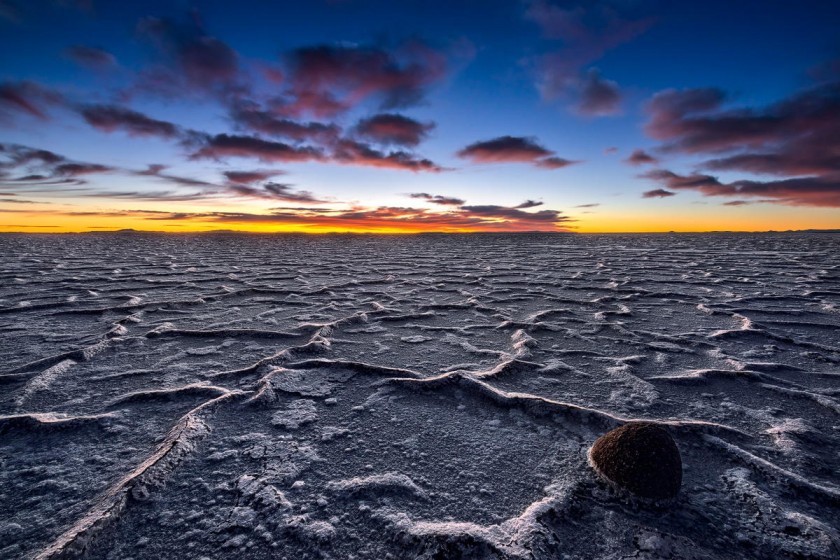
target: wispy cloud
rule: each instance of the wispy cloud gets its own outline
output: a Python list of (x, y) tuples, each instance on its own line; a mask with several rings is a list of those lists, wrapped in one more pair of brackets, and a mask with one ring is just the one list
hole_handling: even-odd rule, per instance
[(191, 159), (212, 159), (217, 160), (228, 157), (254, 158), (267, 163), (301, 162), (325, 159), (321, 149), (309, 146), (294, 146), (283, 142), (266, 140), (253, 136), (227, 134), (206, 135), (199, 141), (199, 148), (191, 154)]
[(427, 193), (410, 193), (408, 196), (415, 199), (420, 199), (435, 204), (447, 206), (462, 206), (466, 201), (459, 198), (440, 195), (434, 195)]
[(65, 49), (65, 56), (81, 66), (95, 70), (105, 70), (113, 68), (117, 66), (117, 61), (115, 56), (106, 50), (99, 48), (80, 45), (75, 45)]
[(180, 129), (172, 123), (155, 119), (136, 111), (123, 107), (112, 105), (88, 105), (80, 108), (80, 113), (86, 122), (98, 130), (109, 133), (119, 130), (123, 131), (132, 136), (157, 136), (170, 139), (178, 137), (181, 133)]
[(439, 172), (445, 170), (430, 160), (402, 150), (386, 151), (379, 150), (365, 143), (348, 139), (343, 139), (335, 144), (331, 157), (333, 161), (344, 164), (365, 166), (400, 170), (432, 172)]
[(150, 17), (143, 19), (137, 26), (139, 36), (148, 40), (156, 49), (158, 56), (157, 64), (142, 71), (138, 77), (134, 90), (172, 97), (197, 92), (225, 97), (242, 86), (245, 79), (242, 72), (238, 53), (225, 42), (209, 34), (204, 28), (197, 13), (193, 11), (193, 17), (187, 21), (177, 21), (169, 19)]
[(24, 114), (44, 121), (49, 119), (47, 111), (49, 107), (61, 104), (63, 100), (60, 94), (33, 81), (21, 81), (15, 82), (0, 82), (0, 121), (9, 119), (14, 114)]
[(553, 2), (546, 0), (532, 0), (527, 3), (525, 18), (537, 24), (546, 40), (559, 42), (563, 45), (536, 58), (537, 86), (543, 98), (549, 100), (568, 95), (576, 100), (576, 112), (591, 116), (615, 115), (620, 110), (621, 94), (617, 83), (601, 77), (597, 70), (588, 67), (604, 56), (607, 52), (647, 31), (655, 23), (652, 18), (631, 16), (624, 12), (631, 12), (632, 3)]

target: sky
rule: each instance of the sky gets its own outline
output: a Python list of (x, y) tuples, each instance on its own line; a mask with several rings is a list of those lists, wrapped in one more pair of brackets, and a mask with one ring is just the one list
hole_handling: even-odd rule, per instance
[(571, 232), (750, 231), (840, 228), (840, 3), (820, 1), (707, 2), (511, 0), (410, 0), (210, 1), (0, 0), (0, 191), (0, 231), (62, 232), (125, 229), (165, 231), (247, 230), (284, 232), (563, 231)]

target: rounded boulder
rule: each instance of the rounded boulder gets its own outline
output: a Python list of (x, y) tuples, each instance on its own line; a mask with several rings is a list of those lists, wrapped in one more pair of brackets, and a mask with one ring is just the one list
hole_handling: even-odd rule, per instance
[(590, 462), (596, 471), (614, 485), (644, 499), (659, 501), (673, 499), (679, 491), (682, 480), (682, 464), (680, 452), (672, 436), (663, 428), (653, 423), (645, 422), (635, 422), (626, 424), (607, 433), (596, 440), (589, 453)]

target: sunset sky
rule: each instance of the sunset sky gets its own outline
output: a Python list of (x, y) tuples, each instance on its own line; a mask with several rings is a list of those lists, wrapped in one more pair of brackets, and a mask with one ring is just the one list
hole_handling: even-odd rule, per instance
[(0, 0), (0, 231), (50, 232), (119, 229), (182, 231), (227, 229), (262, 231), (564, 231), (591, 232), (826, 229), (840, 227), (840, 3), (823, 1), (701, 2), (621, 0), (585, 2), (500, 0), (410, 1), (316, 0), (301, 2), (146, 1), (142, 2)]

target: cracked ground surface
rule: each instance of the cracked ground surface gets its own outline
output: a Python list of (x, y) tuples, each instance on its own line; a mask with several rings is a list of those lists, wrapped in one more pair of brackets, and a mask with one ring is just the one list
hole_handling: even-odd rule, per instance
[[(93, 234), (0, 237), (0, 495), (0, 558), (289, 558), (837, 558), (840, 554), (840, 444), (840, 236), (819, 234), (317, 236)], [(685, 479), (678, 500), (665, 508), (631, 503), (598, 480), (586, 461), (587, 449), (604, 432), (634, 418), (658, 422), (672, 433), (682, 453)]]

